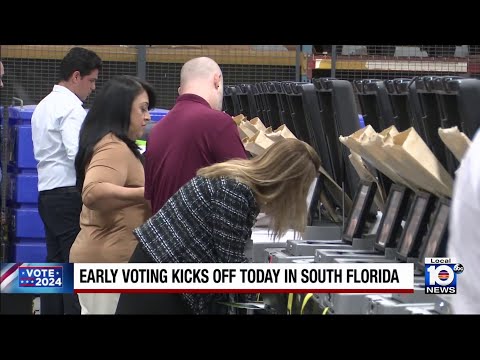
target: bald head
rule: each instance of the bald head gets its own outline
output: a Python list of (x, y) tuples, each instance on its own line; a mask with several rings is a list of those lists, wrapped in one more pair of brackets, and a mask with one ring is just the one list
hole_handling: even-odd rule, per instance
[(199, 57), (187, 61), (183, 66), (180, 75), (180, 86), (178, 90), (179, 94), (181, 95), (189, 93), (197, 95), (205, 99), (213, 109), (222, 110), (223, 92), (223, 79), (221, 70), (218, 64), (213, 59), (206, 57)]
[(180, 86), (182, 87), (188, 84), (193, 81), (202, 81), (207, 79), (212, 76), (216, 73), (221, 73), (220, 67), (215, 61), (210, 58), (206, 57), (199, 57), (190, 60), (184, 64), (181, 70), (180, 79)]

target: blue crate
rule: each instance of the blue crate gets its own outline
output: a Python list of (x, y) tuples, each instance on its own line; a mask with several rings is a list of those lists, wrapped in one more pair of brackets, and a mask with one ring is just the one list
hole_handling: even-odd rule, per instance
[(360, 128), (364, 128), (365, 126), (365, 124), (363, 116), (360, 114), (358, 114), (359, 121), (360, 127)]
[(157, 122), (161, 120), (169, 111), (170, 110), (159, 108), (154, 108), (149, 111), (151, 116), (151, 121), (153, 122)]
[(15, 219), (14, 226), (14, 234), (17, 239), (24, 238), (44, 238), (45, 236), (44, 226), (38, 211), (39, 210), (35, 207), (22, 206), (13, 210), (13, 214)]
[(33, 149), (32, 134), (32, 130), (30, 125), (19, 125), (14, 127), (15, 136), (15, 140), (14, 153), (15, 164), (18, 169), (31, 169), (36, 170), (38, 162), (35, 159)]
[(38, 175), (35, 173), (19, 173), (17, 174), (11, 174), (10, 177), (11, 184), (10, 191), (10, 200), (15, 203), (20, 204), (38, 204)]
[(40, 240), (28, 242), (24, 241), (18, 242), (14, 244), (11, 252), (12, 254), (12, 262), (33, 262), (42, 263), (46, 262), (46, 258), (47, 252), (46, 244), (44, 239)]
[(31, 118), (36, 105), (26, 105), (24, 106), (10, 106), (8, 110), (9, 110), (9, 124), (14, 124), (19, 125), (30, 124), (31, 122)]

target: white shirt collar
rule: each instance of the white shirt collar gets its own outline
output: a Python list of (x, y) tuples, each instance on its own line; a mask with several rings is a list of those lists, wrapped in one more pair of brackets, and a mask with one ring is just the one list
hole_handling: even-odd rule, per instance
[(78, 96), (69, 89), (64, 86), (60, 85), (56, 84), (58, 85), (54, 85), (52, 92), (57, 92), (65, 94), (75, 99), (79, 102), (80, 105), (83, 105), (83, 103), (78, 97)]

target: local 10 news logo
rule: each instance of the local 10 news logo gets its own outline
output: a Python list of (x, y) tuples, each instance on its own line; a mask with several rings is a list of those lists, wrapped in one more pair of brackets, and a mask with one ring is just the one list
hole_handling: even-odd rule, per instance
[(425, 294), (456, 294), (457, 286), (457, 276), (464, 271), (463, 265), (454, 261), (450, 258), (435, 258), (425, 258)]

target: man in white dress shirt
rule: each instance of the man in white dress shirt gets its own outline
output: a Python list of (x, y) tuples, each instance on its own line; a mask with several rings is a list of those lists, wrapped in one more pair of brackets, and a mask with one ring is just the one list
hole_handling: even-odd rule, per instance
[(473, 141), (463, 158), (455, 180), (449, 220), (449, 236), (447, 248), (447, 255), (453, 258), (464, 266), (464, 271), (457, 276), (457, 293), (449, 297), (453, 308), (453, 312), (457, 314), (480, 314), (480, 284), (478, 277), (480, 270), (480, 156), (480, 131), (477, 131)]
[[(43, 99), (36, 107), (32, 116), (32, 135), (34, 154), (37, 161), (39, 199), (38, 203), (39, 213), (45, 226), (47, 250), (47, 262), (53, 262), (64, 263), (69, 261), (69, 252), (72, 244), (80, 230), (79, 221), (82, 205), (81, 195), (76, 186), (76, 175), (74, 163), (78, 147), (79, 132), (86, 114), (83, 103), (95, 88), (99, 72), (102, 66), (102, 61), (96, 53), (90, 50), (74, 46), (66, 55), (61, 62), (59, 72), (59, 83), (53, 87), (52, 92)], [(41, 295), (41, 314), (81, 314), (77, 296), (55, 294)]]

